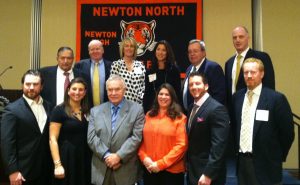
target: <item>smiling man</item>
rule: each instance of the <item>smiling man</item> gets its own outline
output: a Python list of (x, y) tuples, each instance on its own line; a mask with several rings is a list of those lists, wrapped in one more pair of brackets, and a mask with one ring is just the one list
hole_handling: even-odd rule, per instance
[(106, 87), (109, 101), (91, 109), (90, 119), (88, 129), (88, 143), (93, 153), (92, 162), (92, 183), (96, 185), (132, 185), (136, 183), (140, 174), (140, 163), (137, 154), (137, 150), (142, 139), (142, 131), (144, 123), (144, 113), (141, 105), (126, 99), (124, 97), (126, 89), (125, 81), (118, 75), (111, 75), (106, 83)]
[(44, 184), (46, 185), (50, 184), (50, 175), (52, 171), (51, 166), (51, 160), (49, 146), (49, 116), (51, 108), (49, 103), (43, 100), (43, 98), (39, 95), (43, 87), (43, 80), (39, 71), (29, 70), (22, 76), (22, 82), (23, 96), (19, 99), (5, 107), (3, 116), (1, 122), (1, 148), (2, 156), (6, 171), (9, 176), (10, 184), (23, 185), (21, 184), (36, 185)]
[(208, 92), (214, 99), (223, 104), (225, 104), (226, 95), (225, 86), (225, 77), (221, 66), (217, 63), (206, 58), (206, 49), (204, 41), (198, 40), (199, 39), (194, 39), (189, 42), (188, 49), (188, 57), (191, 64), (186, 71), (186, 77), (183, 84), (182, 96), (183, 106), (186, 112), (189, 106), (189, 105), (193, 103), (193, 99), (189, 91), (188, 85), (188, 81), (190, 73), (195, 72), (203, 73), (207, 77), (207, 81), (209, 86)]
[(209, 87), (206, 79), (204, 75), (197, 72), (192, 72), (189, 77), (189, 90), (194, 100), (194, 105), (189, 108), (189, 117), (187, 126), (188, 136), (187, 166), (188, 180), (188, 185), (224, 185), (226, 177), (225, 158), (225, 153), (229, 131), (229, 117), (225, 107), (210, 96), (207, 92)]
[(88, 89), (91, 89), (88, 94), (89, 99), (91, 106), (92, 107), (108, 101), (107, 94), (105, 90), (105, 83), (108, 78), (110, 75), (111, 66), (112, 62), (107, 60), (103, 58), (104, 52), (104, 48), (102, 42), (99, 40), (91, 40), (88, 46), (88, 50), (90, 58), (86, 59), (84, 59), (75, 64), (75, 68), (79, 69), (87, 78), (87, 82), (89, 87)]

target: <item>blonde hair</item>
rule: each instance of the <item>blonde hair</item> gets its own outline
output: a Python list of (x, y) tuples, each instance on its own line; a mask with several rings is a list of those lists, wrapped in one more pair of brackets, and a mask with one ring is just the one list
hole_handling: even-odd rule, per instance
[(244, 69), (244, 65), (247, 63), (257, 63), (259, 66), (259, 71), (264, 71), (264, 66), (263, 62), (259, 59), (255, 58), (249, 58), (247, 59), (243, 62), (242, 68), (243, 67)]
[(133, 60), (135, 60), (137, 56), (137, 43), (135, 39), (131, 37), (128, 37), (124, 38), (120, 44), (119, 50), (121, 59), (124, 57), (124, 46), (126, 42), (128, 42), (133, 45), (135, 50), (134, 53)]

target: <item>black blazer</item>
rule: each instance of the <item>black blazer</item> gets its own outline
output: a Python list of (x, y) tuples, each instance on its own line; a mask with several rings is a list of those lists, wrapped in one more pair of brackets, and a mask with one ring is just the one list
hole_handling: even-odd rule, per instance
[[(291, 109), (285, 95), (263, 86), (256, 110), (265, 110), (269, 111), (268, 121), (262, 121), (256, 120), (254, 121), (253, 136), (253, 157), (255, 172), (257, 178), (260, 184), (274, 184), (282, 181), (282, 162), (286, 160), (288, 153), (294, 139), (294, 129)], [(235, 130), (235, 136), (236, 152), (238, 152), (239, 146), (241, 124), (242, 108), (244, 99), (247, 89), (245, 88), (234, 94), (233, 99), (233, 118), (232, 123)]]
[[(257, 58), (261, 60), (263, 62), (264, 66), (264, 77), (262, 81), (263, 85), (272, 89), (275, 89), (275, 76), (273, 67), (272, 62), (270, 57), (267, 53), (254, 50), (250, 48), (247, 53), (244, 60), (248, 58)], [(234, 60), (236, 56), (237, 55), (233, 55), (225, 64), (225, 74), (226, 88), (227, 102), (229, 106), (230, 110), (230, 106), (232, 97), (232, 72)], [(237, 91), (246, 87), (245, 80), (244, 82), (243, 70), (241, 69), (237, 83), (236, 91)]]
[(42, 176), (42, 173), (46, 174), (50, 178), (53, 173), (52, 162), (50, 153), (49, 140), (49, 115), (52, 108), (46, 100), (43, 104), (48, 118), (42, 134), (40, 131), (37, 121), (26, 100), (22, 97), (5, 107), (3, 116), (1, 122), (1, 148), (2, 156), (7, 175), (17, 171), (20, 171), (26, 180), (29, 181), (34, 180)]
[[(198, 110), (193, 119), (189, 130), (187, 127), (188, 135), (187, 165), (188, 173), (188, 178), (190, 183), (196, 185), (201, 175), (204, 174), (211, 178), (212, 178), (212, 185), (224, 185), (226, 178), (225, 156), (226, 146), (228, 141), (228, 137), (230, 128), (229, 121), (229, 117), (226, 108), (221, 104), (215, 100), (211, 97), (209, 97)], [(191, 113), (191, 108), (189, 114)]]
[[(208, 82), (209, 87), (208, 89), (208, 93), (216, 100), (222, 104), (226, 103), (225, 102), (226, 97), (225, 82), (225, 78), (224, 73), (221, 66), (218, 63), (205, 59), (198, 70), (199, 73), (203, 73), (205, 76)], [(188, 80), (189, 75), (191, 72), (193, 66), (191, 65), (187, 68), (186, 73), (186, 77), (183, 84), (184, 84), (186, 80)], [(189, 92), (189, 89), (188, 91), (187, 96), (188, 105), (189, 105), (193, 103), (193, 98)]]
[[(76, 63), (74, 68), (75, 68), (82, 72), (85, 77), (88, 84), (90, 90), (88, 94), (89, 100), (91, 107), (93, 107), (93, 102), (92, 87), (91, 76), (90, 71), (92, 62), (91, 59), (84, 59)], [(112, 62), (105, 59), (103, 59), (104, 64), (105, 68), (105, 81), (109, 78), (110, 74), (111, 66)], [(106, 86), (102, 87), (99, 88), (105, 88), (104, 93), (104, 102), (108, 101), (107, 93), (106, 88)]]
[[(52, 104), (54, 107), (56, 104), (57, 99), (56, 90), (56, 81), (61, 79), (57, 79), (57, 70), (58, 66), (48, 66), (50, 67), (45, 67), (40, 69), (39, 71), (40, 71), (44, 80), (43, 88), (41, 92), (41, 96), (46, 100)], [(74, 78), (78, 77), (82, 77), (85, 79), (86, 77), (78, 70), (74, 68), (73, 67)]]
[(178, 101), (179, 104), (181, 104), (182, 97), (181, 96), (181, 85), (180, 72), (179, 68), (175, 65), (171, 65), (165, 72), (165, 78), (163, 79), (159, 78), (158, 74), (157, 77), (156, 81), (149, 82), (149, 75), (153, 74), (157, 74), (157, 71), (151, 70), (151, 69), (146, 71), (145, 80), (145, 93), (143, 99), (143, 103), (144, 111), (145, 113), (150, 110), (153, 104), (154, 100), (156, 96), (156, 92), (162, 83), (169, 83), (174, 88)]

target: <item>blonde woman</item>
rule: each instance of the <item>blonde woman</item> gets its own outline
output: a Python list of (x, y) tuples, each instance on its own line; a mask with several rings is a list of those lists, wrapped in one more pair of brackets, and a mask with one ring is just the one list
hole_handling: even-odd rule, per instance
[(137, 61), (136, 59), (137, 55), (137, 44), (134, 38), (129, 38), (130, 37), (123, 39), (123, 40), (120, 45), (120, 55), (121, 59), (118, 60), (113, 62), (111, 69), (111, 74), (116, 74), (122, 77), (125, 81), (126, 86), (127, 88), (125, 94), (125, 98), (129, 100), (131, 100), (140, 104), (142, 104), (143, 100), (143, 97), (145, 89), (145, 69), (144, 65), (141, 61)]

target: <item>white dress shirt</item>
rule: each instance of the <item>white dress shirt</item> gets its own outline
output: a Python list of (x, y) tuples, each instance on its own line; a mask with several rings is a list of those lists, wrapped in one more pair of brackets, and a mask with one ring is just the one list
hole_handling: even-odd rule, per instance
[[(57, 71), (56, 82), (56, 105), (61, 104), (64, 100), (64, 84), (66, 76), (64, 74), (65, 70), (64, 72), (58, 65)], [(66, 72), (70, 73), (69, 74), (69, 80), (71, 81), (74, 77), (74, 75), (72, 69)]]
[(33, 100), (28, 98), (23, 94), (23, 96), (26, 101), (29, 105), (38, 123), (41, 133), (43, 132), (47, 119), (47, 115), (43, 105), (43, 100), (41, 96), (39, 97), (39, 101), (37, 102)]

